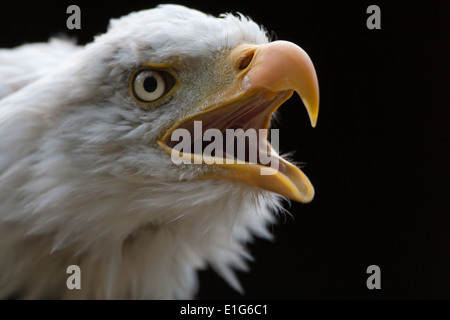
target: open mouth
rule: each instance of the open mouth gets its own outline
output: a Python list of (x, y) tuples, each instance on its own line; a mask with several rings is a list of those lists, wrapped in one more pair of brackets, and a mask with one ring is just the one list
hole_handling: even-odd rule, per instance
[[(306, 203), (312, 200), (314, 193), (314, 188), (305, 174), (291, 163), (279, 156), (268, 140), (268, 135), (271, 116), (284, 102), (292, 96), (294, 90), (285, 90), (277, 93), (261, 91), (248, 97), (235, 99), (225, 105), (212, 108), (186, 119), (172, 127), (158, 142), (163, 149), (186, 164), (206, 164), (221, 167), (226, 172), (220, 176), (216, 173), (206, 174), (200, 178), (213, 179), (227, 179), (244, 182), (270, 191), (274, 191), (289, 198)], [(217, 135), (207, 135), (212, 129)], [(180, 141), (181, 136), (190, 138)], [(181, 135), (175, 134), (180, 131), (186, 133)], [(215, 148), (210, 147), (214, 144)]]
[(196, 177), (204, 179), (226, 179), (246, 184), (277, 193), (290, 199), (305, 203), (310, 202), (314, 195), (314, 188), (305, 174), (298, 168), (277, 154), (278, 129), (271, 129), (269, 142), (269, 127), (272, 114), (295, 92), (299, 94), (308, 113), (312, 127), (316, 125), (319, 106), (319, 91), (316, 73), (310, 58), (299, 46), (283, 41), (276, 41), (262, 45), (242, 44), (232, 49), (225, 63), (236, 66), (236, 73), (231, 84), (214, 95), (208, 97), (189, 111), (194, 115), (185, 117), (172, 126), (157, 142), (162, 149), (169, 153), (174, 164), (196, 164), (209, 165)]
[[(271, 100), (262, 92), (247, 98), (241, 99), (194, 116), (177, 125), (160, 140), (160, 145), (167, 151), (173, 152), (178, 151), (177, 155), (187, 163), (226, 164), (256, 164), (271, 167), (276, 166), (275, 170), (283, 170), (284, 166), (280, 163), (270, 163), (267, 158), (274, 157), (273, 160), (278, 159), (276, 150), (274, 150), (268, 140), (270, 120), (274, 111), (293, 94), (293, 90), (286, 90), (275, 94)], [(178, 130), (185, 130), (191, 138), (187, 141), (180, 141), (180, 135), (173, 135)]]

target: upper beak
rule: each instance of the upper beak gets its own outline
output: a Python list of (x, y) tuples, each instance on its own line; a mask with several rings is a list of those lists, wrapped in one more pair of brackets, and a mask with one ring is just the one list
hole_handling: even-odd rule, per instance
[(241, 61), (252, 54), (253, 58), (248, 66), (249, 70), (246, 75), (252, 90), (264, 90), (268, 92), (278, 92), (286, 90), (292, 90), (296, 91), (302, 100), (307, 110), (312, 127), (316, 127), (319, 109), (319, 90), (317, 76), (312, 61), (304, 50), (298, 46), (290, 42), (284, 41), (277, 41), (262, 45), (242, 45), (235, 48), (232, 53), (233, 58)]
[[(158, 142), (162, 148), (173, 155), (173, 143), (169, 142), (172, 132), (177, 128), (182, 127), (192, 130), (192, 123), (197, 120), (212, 124), (223, 132), (230, 126), (236, 126), (241, 128), (268, 129), (272, 113), (295, 92), (299, 94), (307, 110), (312, 127), (316, 126), (319, 109), (319, 92), (317, 76), (312, 61), (302, 48), (292, 43), (284, 41), (276, 41), (271, 43), (262, 45), (243, 44), (232, 49), (229, 56), (232, 64), (237, 72), (232, 85), (222, 91), (220, 95), (210, 97), (201, 103), (202, 107), (192, 115), (176, 123)], [(264, 147), (270, 149), (270, 153), (278, 159), (278, 166), (275, 170), (259, 163), (247, 162), (243, 164), (213, 163), (225, 170), (216, 170), (202, 177), (209, 178), (222, 178), (240, 181), (271, 191), (278, 193), (288, 198), (305, 203), (310, 202), (314, 196), (314, 188), (304, 173), (295, 166), (279, 156), (264, 139), (265, 143)], [(198, 154), (179, 153), (183, 159), (198, 159)], [(266, 174), (261, 174), (262, 169), (266, 169)], [(218, 100), (217, 96), (223, 97)]]

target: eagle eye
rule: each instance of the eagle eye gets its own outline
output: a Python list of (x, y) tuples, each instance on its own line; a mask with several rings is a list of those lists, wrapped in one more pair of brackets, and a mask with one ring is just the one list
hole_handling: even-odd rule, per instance
[(147, 69), (140, 69), (135, 72), (132, 77), (131, 82), (131, 91), (135, 99), (139, 102), (146, 103), (150, 103), (155, 101), (159, 99), (168, 93), (174, 84), (174, 80), (171, 75), (166, 72), (157, 70)]

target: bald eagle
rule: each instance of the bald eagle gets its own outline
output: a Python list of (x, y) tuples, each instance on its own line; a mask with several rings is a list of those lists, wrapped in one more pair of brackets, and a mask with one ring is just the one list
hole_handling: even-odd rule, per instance
[[(202, 135), (210, 128), (224, 132), (228, 129), (268, 129), (272, 115), (279, 106), (297, 91), (306, 107), (313, 127), (317, 122), (319, 99), (316, 73), (308, 55), (297, 45), (284, 41), (270, 41), (265, 29), (243, 15), (225, 14), (215, 17), (178, 5), (162, 5), (153, 9), (136, 12), (111, 21), (107, 32), (83, 47), (56, 38), (46, 43), (29, 44), (0, 52), (0, 298), (39, 299), (163, 299), (193, 298), (197, 289), (197, 271), (211, 265), (235, 290), (242, 290), (233, 270), (243, 269), (249, 256), (244, 246), (255, 237), (271, 237), (266, 227), (275, 222), (274, 215), (282, 209), (282, 201), (287, 198), (304, 203), (312, 201), (314, 188), (301, 170), (277, 154), (266, 137), (258, 138), (257, 144), (278, 160), (276, 170), (258, 160), (252, 162), (245, 159), (238, 164), (221, 161), (230, 154), (211, 154), (212, 163), (204, 161), (189, 163), (188, 159), (198, 160), (198, 150), (178, 152), (172, 135), (179, 128), (192, 134), (195, 122), (202, 123)], [(81, 290), (67, 288), (67, 266), (77, 265), (81, 271)], [(183, 161), (172, 161), (175, 150)], [(263, 168), (273, 170), (268, 174), (261, 174)]]

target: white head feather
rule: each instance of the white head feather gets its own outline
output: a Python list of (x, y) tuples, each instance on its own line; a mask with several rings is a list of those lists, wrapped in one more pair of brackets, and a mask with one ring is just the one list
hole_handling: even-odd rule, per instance
[[(192, 179), (203, 170), (199, 166), (174, 166), (169, 156), (156, 145), (156, 140), (174, 121), (189, 112), (189, 108), (205, 94), (211, 94), (229, 81), (218, 75), (217, 60), (224, 52), (243, 42), (259, 44), (268, 42), (265, 30), (244, 16), (223, 15), (217, 18), (180, 6), (166, 5), (149, 10), (134, 13), (111, 22), (108, 32), (83, 48), (79, 47), (64, 51), (65, 60), (26, 81), (0, 101), (0, 297), (44, 298), (190, 298), (196, 293), (196, 270), (211, 265), (236, 289), (241, 290), (232, 270), (245, 268), (246, 252), (244, 246), (254, 235), (270, 238), (265, 226), (274, 222), (273, 213), (280, 209), (279, 195), (243, 184), (229, 181)], [(146, 108), (139, 107), (130, 96), (128, 86), (131, 73), (144, 62), (167, 63), (176, 59), (184, 66), (178, 76), (182, 84), (175, 95), (162, 106)], [(80, 266), (82, 273), (82, 290), (68, 290), (66, 286), (66, 267), (74, 264)]]

